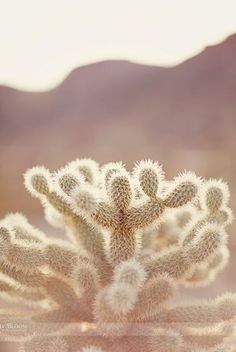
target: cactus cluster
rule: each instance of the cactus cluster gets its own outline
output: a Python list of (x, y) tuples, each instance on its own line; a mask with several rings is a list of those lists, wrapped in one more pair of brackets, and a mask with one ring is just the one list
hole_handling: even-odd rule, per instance
[(216, 352), (231, 351), (230, 340), (236, 315), (236, 294), (226, 293), (214, 299), (179, 305), (170, 302), (179, 286), (189, 287), (208, 285), (226, 265), (229, 257), (226, 228), (232, 221), (232, 212), (228, 206), (229, 192), (227, 185), (220, 180), (205, 180), (188, 171), (171, 180), (166, 180), (161, 165), (150, 160), (138, 162), (130, 173), (122, 163), (109, 163), (100, 167), (95, 161), (88, 159), (79, 159), (52, 173), (44, 167), (34, 167), (25, 173), (25, 184), (28, 191), (42, 203), (48, 223), (65, 231), (65, 240), (48, 236), (28, 223), (27, 219), (21, 214), (9, 214), (0, 222), (0, 295), (2, 300), (11, 304), (11, 309), (0, 310), (1, 323), (10, 321), (21, 326), (20, 329), (0, 329), (0, 339), (13, 339), (19, 343), (19, 352), (173, 352)]

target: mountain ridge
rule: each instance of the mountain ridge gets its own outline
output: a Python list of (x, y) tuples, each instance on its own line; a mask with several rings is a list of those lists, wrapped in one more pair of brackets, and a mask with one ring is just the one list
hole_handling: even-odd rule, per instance
[[(236, 163), (234, 159), (236, 124), (236, 34), (220, 44), (208, 47), (201, 53), (174, 67), (159, 67), (136, 64), (126, 61), (115, 60), (96, 63), (77, 68), (55, 89), (44, 92), (23, 92), (7, 87), (0, 86), (0, 151), (2, 165), (7, 165), (0, 170), (0, 193), (3, 200), (0, 210), (17, 210), (16, 197), (23, 207), (27, 207), (28, 200), (23, 189), (21, 174), (29, 167), (38, 164), (44, 164), (53, 170), (67, 161), (80, 156), (96, 158), (101, 162), (112, 160), (122, 160), (126, 162), (143, 158), (156, 158), (157, 154), (170, 162), (170, 170), (185, 161), (186, 166), (196, 168), (197, 163), (203, 163), (209, 152), (214, 163), (216, 175), (225, 176), (219, 171), (224, 170), (226, 178), (230, 171), (236, 173)], [(207, 165), (200, 164), (206, 168), (207, 175)], [(200, 167), (201, 174), (205, 172)], [(188, 155), (193, 155), (190, 159)]]
[(85, 71), (94, 67), (110, 64), (114, 64), (118, 63), (119, 65), (130, 64), (133, 66), (142, 67), (149, 69), (174, 69), (183, 65), (184, 65), (190, 61), (201, 56), (209, 50), (216, 48), (223, 45), (225, 46), (229, 44), (231, 48), (233, 40), (236, 46), (236, 34), (231, 34), (233, 35), (228, 36), (225, 40), (219, 43), (211, 45), (208, 45), (203, 48), (201, 52), (196, 55), (190, 57), (182, 62), (175, 65), (170, 65), (166, 66), (146, 64), (132, 61), (124, 59), (120, 60), (114, 59), (104, 60), (97, 62), (93, 62), (79, 66), (75, 68), (58, 84), (54, 87), (50, 89), (46, 89), (45, 91), (30, 91), (22, 89), (15, 88), (11, 86), (7, 85), (0, 85), (0, 94), (2, 89), (8, 89), (17, 92), (34, 94), (41, 94), (48, 93), (55, 90), (61, 86), (72, 76), (80, 71)]

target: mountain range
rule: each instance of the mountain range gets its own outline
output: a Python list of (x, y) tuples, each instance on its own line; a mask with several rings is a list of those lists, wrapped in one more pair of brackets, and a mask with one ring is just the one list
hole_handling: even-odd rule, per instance
[(219, 44), (205, 48), (201, 53), (174, 67), (163, 67), (147, 66), (124, 61), (105, 61), (77, 68), (54, 90), (43, 92), (25, 92), (0, 85), (0, 152), (1, 162), (0, 175), (1, 215), (9, 211), (39, 212), (38, 205), (27, 195), (22, 182), (22, 173), (30, 166), (42, 164), (52, 169), (57, 168), (64, 163), (77, 157), (92, 157), (101, 162), (112, 160), (122, 160), (129, 165), (134, 161), (143, 158), (159, 159), (165, 165), (170, 176), (185, 168), (192, 168), (206, 176), (225, 176), (234, 188), (236, 169), (235, 153), (236, 140), (236, 33)]

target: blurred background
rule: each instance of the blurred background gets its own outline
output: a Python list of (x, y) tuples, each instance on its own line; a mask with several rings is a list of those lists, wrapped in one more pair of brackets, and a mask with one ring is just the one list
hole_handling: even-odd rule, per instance
[[(43, 165), (53, 170), (78, 157), (91, 157), (102, 163), (122, 160), (130, 169), (136, 160), (147, 158), (158, 160), (163, 163), (168, 179), (187, 168), (205, 177), (222, 178), (228, 182), (232, 193), (231, 205), (236, 213), (236, 36), (236, 2), (228, 0), (220, 1), (203, 0), (195, 1), (144, 0), (94, 1), (58, 1), (0, 0), (0, 202), (0, 215), (17, 211), (24, 213), (34, 224), (46, 228), (46, 223), (42, 219), (43, 213), (38, 201), (32, 198), (24, 188), (22, 175), (26, 169), (36, 165)], [(210, 288), (193, 291), (188, 295), (205, 296), (236, 289), (234, 270), (236, 263), (236, 225), (230, 229), (232, 257), (228, 268)]]

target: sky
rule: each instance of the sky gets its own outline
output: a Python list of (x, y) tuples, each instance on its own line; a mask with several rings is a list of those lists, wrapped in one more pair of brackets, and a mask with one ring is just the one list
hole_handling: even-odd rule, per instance
[(114, 59), (122, 59), (144, 64), (167, 66), (175, 65), (195, 55), (207, 46), (218, 43), (231, 34), (236, 32), (236, 0), (0, 0), (0, 84), (2, 84), (29, 91), (41, 91), (51, 89), (57, 85), (76, 67), (103, 60)]

